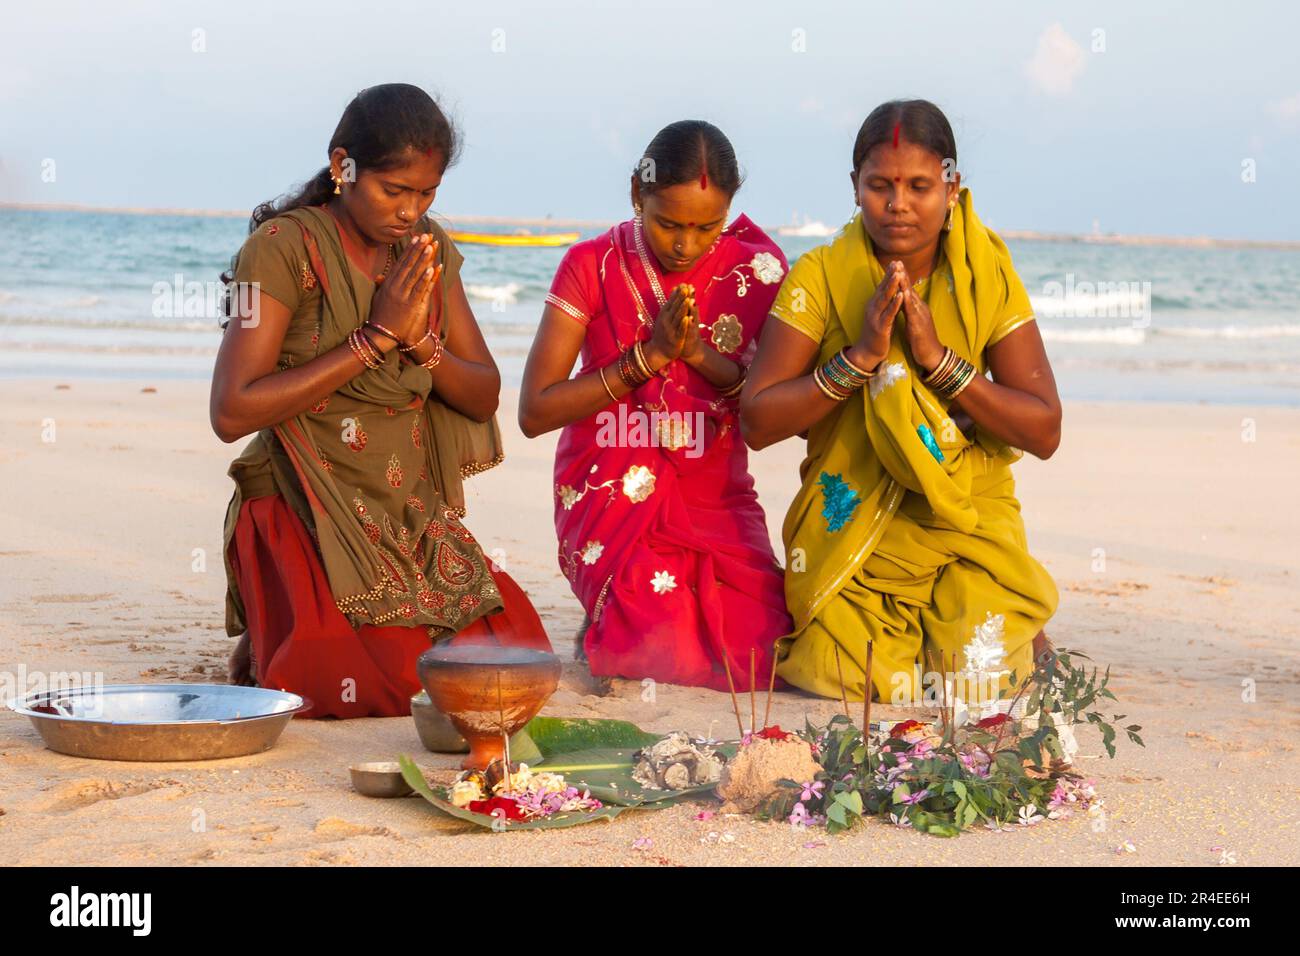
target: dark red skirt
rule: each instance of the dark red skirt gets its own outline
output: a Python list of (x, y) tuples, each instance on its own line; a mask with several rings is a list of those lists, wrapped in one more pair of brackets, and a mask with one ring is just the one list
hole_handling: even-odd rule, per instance
[[(229, 554), (245, 609), (245, 615), (259, 685), (295, 693), (309, 699), (312, 706), (299, 715), (305, 717), (401, 716), (410, 714), (410, 697), (422, 690), (416, 674), (416, 659), (432, 645), (426, 627), (363, 625), (358, 631), (337, 608), (314, 544), (304, 524), (278, 494), (247, 500), (242, 504)], [(503, 571), (491, 571), (506, 605), (499, 613), (482, 617), (450, 639), (454, 643), (484, 643), (552, 650), (541, 621), (524, 591)]]

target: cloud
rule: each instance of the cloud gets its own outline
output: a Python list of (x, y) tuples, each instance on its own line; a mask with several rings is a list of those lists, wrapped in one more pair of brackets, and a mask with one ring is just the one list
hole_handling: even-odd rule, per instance
[(1062, 96), (1071, 92), (1075, 81), (1083, 72), (1085, 67), (1085, 52), (1066, 32), (1060, 23), (1054, 23), (1040, 35), (1034, 57), (1025, 64), (1025, 73), (1038, 90), (1049, 95)]

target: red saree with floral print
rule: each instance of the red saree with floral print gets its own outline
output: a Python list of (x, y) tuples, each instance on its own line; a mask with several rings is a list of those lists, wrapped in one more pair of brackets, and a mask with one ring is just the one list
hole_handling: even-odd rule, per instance
[[(728, 663), (737, 689), (749, 688), (752, 651), (760, 685), (767, 682), (774, 641), (789, 630), (781, 573), (773, 552), (739, 432), (737, 401), (724, 399), (705, 378), (679, 359), (625, 398), (562, 430), (553, 475), (560, 566), (590, 618), (584, 647), (593, 674), (726, 689)], [(647, 248), (638, 222), (624, 222), (602, 236), (573, 246), (562, 261), (546, 301), (587, 327), (580, 358), (584, 374), (609, 363), (638, 339), (647, 340), (662, 303), (679, 282), (694, 285), (703, 343), (746, 365), (787, 266), (780, 249), (744, 215), (733, 222), (688, 273), (665, 273)]]

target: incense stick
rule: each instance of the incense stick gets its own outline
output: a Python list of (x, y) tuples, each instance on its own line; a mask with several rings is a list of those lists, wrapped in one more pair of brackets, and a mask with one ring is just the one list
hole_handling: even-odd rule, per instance
[(847, 700), (844, 682), (842, 673), (841, 658), (838, 644), (834, 644), (834, 649), (841, 700), (845, 716), (851, 718), (847, 704)]
[(874, 642), (869, 640), (867, 644), (866, 667), (866, 675), (864, 687), (863, 730), (865, 743), (869, 734), (872, 691), (872, 674)]
[(743, 738), (745, 734), (741, 718), (729, 661), (729, 653), (724, 649), (722, 654), (731, 698), (733, 706), (733, 711), (736, 717), (740, 736)]
[(774, 644), (767, 699), (765, 711), (764, 728), (770, 726), (770, 712), (774, 690), (774, 686), (777, 663), (777, 652), (776, 645)]
[(866, 681), (864, 691), (864, 712), (863, 723), (864, 745), (864, 758), (869, 776), (872, 771), (870, 749), (870, 716), (873, 684), (872, 683), (874, 642), (869, 640), (867, 646)]
[(757, 730), (756, 709), (756, 649), (751, 647), (750, 652), (750, 677), (749, 692), (751, 699), (751, 734)]
[(507, 793), (511, 791), (511, 777), (509, 743), (509, 737), (506, 731), (501, 683), (501, 673), (499, 668), (496, 673), (500, 726), (503, 739), (504, 774), (505, 789)]

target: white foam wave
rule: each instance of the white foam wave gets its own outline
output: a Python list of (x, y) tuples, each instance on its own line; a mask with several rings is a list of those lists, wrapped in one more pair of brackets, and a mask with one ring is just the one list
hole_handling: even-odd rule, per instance
[(1138, 318), (1151, 315), (1151, 305), (1149, 285), (1145, 290), (1136, 283), (1124, 283), (1124, 288), (1095, 292), (1071, 290), (1064, 294), (1030, 295), (1031, 303), (1037, 316), (1053, 318)]
[(1118, 327), (1091, 328), (1081, 329), (1069, 329), (1039, 328), (1044, 341), (1070, 343), (1102, 343), (1135, 346), (1144, 344), (1146, 329), (1130, 326)]
[(1175, 327), (1159, 328), (1159, 334), (1172, 336), (1194, 338), (1257, 339), (1300, 337), (1300, 324), (1281, 324), (1279, 325), (1247, 326), (1231, 325), (1212, 327)]
[(465, 290), (469, 298), (498, 302), (506, 304), (517, 304), (517, 296), (523, 287), (518, 283), (510, 282), (502, 285), (478, 284), (465, 284)]

